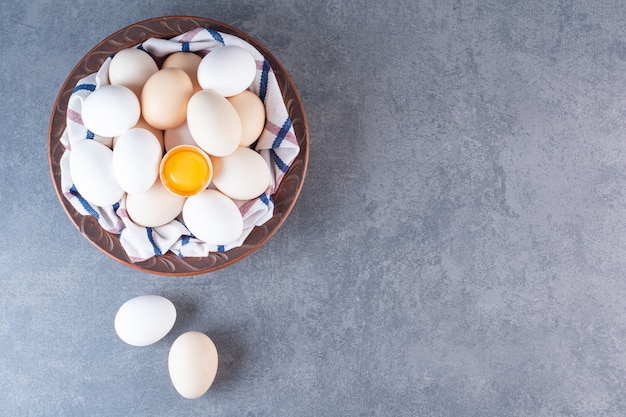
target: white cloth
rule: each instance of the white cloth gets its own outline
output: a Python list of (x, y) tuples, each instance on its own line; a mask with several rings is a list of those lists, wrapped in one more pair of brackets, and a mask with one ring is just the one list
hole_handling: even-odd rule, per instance
[(237, 241), (218, 246), (205, 243), (191, 236), (180, 217), (163, 226), (152, 228), (146, 228), (133, 223), (126, 213), (125, 196), (113, 206), (101, 207), (89, 203), (75, 190), (69, 168), (69, 157), (73, 144), (80, 140), (95, 140), (111, 147), (112, 138), (99, 137), (86, 129), (80, 116), (83, 100), (93, 91), (103, 85), (109, 84), (107, 72), (112, 57), (107, 58), (97, 73), (90, 74), (78, 82), (68, 102), (67, 125), (61, 140), (66, 149), (61, 160), (61, 178), (63, 194), (80, 214), (94, 216), (104, 229), (118, 236), (131, 261), (139, 262), (170, 251), (181, 257), (204, 257), (210, 252), (225, 251), (240, 246), (255, 226), (261, 225), (272, 218), (274, 205), (272, 197), (289, 167), (299, 153), (299, 147), (275, 76), (268, 62), (252, 45), (237, 37), (210, 29), (198, 28), (168, 40), (152, 38), (137, 46), (157, 58), (164, 57), (174, 52), (185, 51), (195, 52), (202, 56), (217, 48), (227, 45), (239, 46), (251, 52), (257, 62), (257, 73), (249, 89), (260, 97), (264, 103), (266, 111), (266, 125), (255, 147), (271, 168), (272, 176), (270, 185), (264, 194), (251, 201), (236, 201), (244, 220), (244, 231)]

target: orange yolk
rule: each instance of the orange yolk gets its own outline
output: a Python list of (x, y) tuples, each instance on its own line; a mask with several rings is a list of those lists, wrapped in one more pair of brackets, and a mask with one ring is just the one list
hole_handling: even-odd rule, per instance
[(211, 171), (209, 166), (203, 156), (195, 152), (187, 150), (182, 150), (170, 156), (163, 167), (163, 181), (166, 182), (170, 189), (177, 191), (180, 195), (189, 195), (194, 194), (206, 187), (206, 179), (210, 177)]

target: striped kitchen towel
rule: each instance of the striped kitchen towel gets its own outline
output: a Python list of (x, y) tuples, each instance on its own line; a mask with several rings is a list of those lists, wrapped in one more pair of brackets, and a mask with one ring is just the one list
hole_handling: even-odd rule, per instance
[(244, 231), (238, 239), (225, 245), (211, 245), (194, 238), (186, 228), (180, 217), (163, 226), (152, 228), (146, 228), (133, 223), (126, 213), (125, 197), (110, 207), (94, 206), (80, 196), (73, 184), (69, 167), (69, 157), (73, 144), (80, 140), (95, 140), (111, 147), (112, 138), (100, 137), (87, 130), (81, 120), (81, 109), (83, 100), (100, 86), (109, 84), (108, 72), (111, 56), (104, 62), (98, 72), (89, 75), (78, 82), (68, 102), (67, 125), (60, 140), (66, 149), (61, 159), (61, 184), (64, 195), (80, 214), (94, 216), (104, 229), (118, 236), (131, 261), (140, 262), (171, 251), (180, 256), (204, 257), (211, 252), (226, 251), (241, 245), (255, 226), (262, 225), (273, 216), (274, 202), (272, 196), (300, 150), (279, 86), (272, 69), (267, 60), (250, 44), (238, 37), (210, 29), (198, 28), (170, 39), (149, 39), (135, 47), (145, 50), (158, 59), (175, 52), (184, 51), (194, 52), (202, 56), (217, 48), (226, 45), (239, 46), (249, 51), (255, 58), (257, 65), (257, 73), (249, 89), (261, 98), (266, 107), (266, 123), (263, 131), (254, 148), (260, 153), (272, 171), (271, 183), (267, 190), (258, 198), (248, 201), (235, 201), (244, 217)]

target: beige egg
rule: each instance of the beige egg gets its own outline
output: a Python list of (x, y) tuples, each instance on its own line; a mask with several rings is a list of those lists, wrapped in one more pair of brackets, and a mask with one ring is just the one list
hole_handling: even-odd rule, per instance
[(187, 112), (187, 103), (193, 92), (193, 86), (189, 77), (183, 70), (176, 68), (166, 68), (159, 71), (150, 77), (145, 84), (141, 94), (141, 108), (143, 117), (147, 123), (155, 128), (163, 130), (170, 129), (180, 126), (185, 120)]
[(185, 201), (185, 197), (178, 196), (170, 192), (164, 187), (159, 178), (157, 179), (150, 189), (143, 193), (126, 195), (126, 209), (128, 214), (132, 221), (141, 226), (148, 227), (158, 227), (166, 224), (175, 219), (182, 211), (183, 205)]
[(239, 94), (226, 99), (233, 105), (240, 118), (242, 126), (242, 134), (240, 146), (249, 146), (258, 139), (262, 132), (265, 124), (265, 108), (263, 103), (259, 97), (248, 89)]
[(120, 51), (115, 54), (111, 60), (108, 71), (109, 80), (112, 85), (121, 85), (131, 89), (140, 98), (142, 88), (146, 82), (152, 75), (158, 71), (157, 64), (147, 52), (136, 48), (129, 48)]
[(171, 380), (178, 393), (185, 398), (190, 399), (195, 399), (201, 397), (209, 389), (213, 382), (217, 373), (218, 365), (218, 353), (214, 343), (210, 338), (203, 333), (195, 331), (191, 331), (182, 334), (175, 340), (170, 349), (168, 360), (168, 368)]
[(187, 74), (192, 82), (194, 92), (200, 91), (202, 89), (198, 83), (197, 78), (197, 70), (202, 58), (194, 53), (190, 52), (177, 52), (170, 55), (162, 64), (162, 68), (178, 68), (184, 70)]
[(198, 146), (210, 155), (219, 156), (225, 156), (235, 151), (239, 145), (241, 137), (241, 121), (235, 109), (227, 99), (213, 90), (201, 90), (193, 95), (187, 105), (187, 123), (192, 136)]
[(271, 173), (269, 168), (262, 156), (252, 149), (245, 147), (239, 147), (236, 151), (225, 157), (212, 157), (213, 173), (212, 181), (216, 188), (224, 194), (231, 198), (239, 200), (249, 200), (257, 197), (263, 193), (269, 186), (271, 177)]

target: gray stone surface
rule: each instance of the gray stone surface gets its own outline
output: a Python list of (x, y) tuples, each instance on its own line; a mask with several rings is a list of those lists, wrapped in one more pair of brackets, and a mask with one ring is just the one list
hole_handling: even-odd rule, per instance
[[(413, 1), (383, 2), (235, 1), (87, 1), (73, 2), (4, 0), (0, 5), (0, 127), (0, 231), (0, 416), (622, 416), (626, 415), (626, 96), (626, 7), (622, 1)], [(165, 278), (134, 271), (104, 256), (75, 230), (56, 199), (47, 164), (47, 127), (54, 100), (70, 69), (94, 44), (120, 28), (145, 18), (177, 14), (205, 16), (239, 27), (264, 43), (290, 72), (304, 100), (310, 125), (311, 147), (309, 170), (300, 200), (283, 227), (264, 247), (238, 264), (212, 274), (186, 278)], [(174, 391), (167, 374), (167, 355), (173, 339), (186, 330), (204, 331), (214, 340), (221, 355), (216, 383), (201, 400), (184, 400)], [(179, 319), (169, 336), (151, 347), (132, 348), (117, 338), (113, 328), (114, 313), (128, 298), (149, 293), (165, 295), (178, 306)]]

